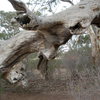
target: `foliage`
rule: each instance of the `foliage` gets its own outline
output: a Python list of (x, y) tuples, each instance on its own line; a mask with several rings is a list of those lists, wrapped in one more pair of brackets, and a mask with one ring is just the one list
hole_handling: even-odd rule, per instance
[(12, 25), (11, 23), (11, 19), (15, 16), (15, 13), (13, 12), (8, 12), (0, 11), (0, 39), (4, 39), (5, 40), (11, 38), (11, 37), (19, 32), (19, 28), (17, 24), (16, 25)]
[(82, 48), (91, 48), (91, 44), (90, 37), (88, 34), (84, 34), (82, 35), (78, 35), (74, 36), (64, 45), (63, 45), (59, 48), (59, 52), (63, 52), (75, 50), (80, 50)]
[[(30, 9), (36, 12), (38, 12), (43, 15), (50, 15), (56, 13), (69, 7), (70, 5), (71, 7), (70, 2), (68, 6), (68, 4), (69, 0), (66, 4), (66, 2), (62, 2), (61, 0), (26, 0), (26, 3)], [(25, 0), (23, 0), (23, 1), (24, 1)], [(73, 0), (73, 1), (74, 1), (75, 0)]]

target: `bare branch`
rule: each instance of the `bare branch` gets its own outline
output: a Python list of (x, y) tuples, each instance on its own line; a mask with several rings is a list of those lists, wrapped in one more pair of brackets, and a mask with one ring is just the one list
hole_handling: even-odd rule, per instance
[(21, 2), (14, 0), (8, 0), (13, 6), (15, 10), (20, 11), (22, 11), (26, 13), (28, 8), (26, 6), (23, 2)]
[(71, 3), (69, 4), (74, 5), (72, 1), (70, 0), (62, 0), (60, 1)]
[[(39, 18), (32, 12), (29, 10), (23, 2), (21, 2), (14, 0), (9, 0), (12, 5), (17, 12), (18, 16), (14, 18), (16, 19), (15, 20), (19, 23), (21, 27), (27, 30), (36, 30), (37, 27), (39, 23), (37, 22), (39, 22)], [(13, 23), (13, 22), (12, 21), (12, 23)]]

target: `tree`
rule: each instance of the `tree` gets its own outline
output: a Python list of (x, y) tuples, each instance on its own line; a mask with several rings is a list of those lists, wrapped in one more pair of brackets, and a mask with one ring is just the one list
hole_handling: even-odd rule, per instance
[[(3, 43), (3, 47), (1, 44), (0, 51), (0, 69), (6, 70), (9, 69), (18, 62), (20, 61), (30, 53), (39, 52), (39, 63), (37, 68), (46, 75), (46, 71), (48, 67), (47, 65), (49, 60), (53, 59), (56, 57), (56, 53), (60, 45), (64, 44), (73, 36), (71, 35), (82, 34), (89, 28), (90, 25), (95, 25), (98, 27), (100, 27), (100, 0), (83, 0), (78, 4), (66, 10), (56, 14), (50, 16), (44, 17), (39, 17), (37, 16), (29, 10), (23, 2), (19, 2), (15, 0), (9, 0), (17, 12), (17, 15), (19, 15), (15, 18), (16, 20), (20, 25), (23, 29), (27, 30), (28, 31), (21, 32), (16, 35), (12, 38)], [(97, 35), (95, 34), (96, 39), (99, 41), (98, 43), (99, 45), (98, 46), (94, 46), (97, 47), (99, 50), (100, 53), (100, 41), (99, 38), (100, 38), (100, 34), (98, 33)], [(91, 41), (96, 43), (95, 45), (97, 45), (97, 43), (96, 42), (91, 39)], [(91, 34), (89, 35), (93, 38), (94, 38)]]

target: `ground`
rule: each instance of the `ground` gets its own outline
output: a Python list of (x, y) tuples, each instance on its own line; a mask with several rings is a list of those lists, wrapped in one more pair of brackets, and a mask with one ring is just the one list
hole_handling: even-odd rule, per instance
[(9, 85), (7, 84), (3, 87), (4, 89), (5, 90), (0, 93), (0, 100), (100, 100), (100, 92), (99, 88), (98, 90), (93, 90), (93, 89), (89, 91), (81, 92), (80, 91), (76, 93), (74, 92), (76, 91), (70, 91), (69, 93), (68, 88), (66, 85), (66, 81), (60, 80), (52, 80), (48, 81), (42, 80), (34, 80), (36, 81), (31, 81), (30, 84), (30, 86), (26, 88), (18, 87), (16, 86), (15, 88), (13, 85)]
[(2, 94), (1, 99), (0, 100), (75, 100), (73, 99), (69, 96), (63, 95), (59, 95), (55, 94), (57, 95), (53, 94), (55, 95), (51, 94), (44, 94), (38, 93), (26, 94), (20, 93), (22, 94), (10, 93), (5, 93), (7, 94)]

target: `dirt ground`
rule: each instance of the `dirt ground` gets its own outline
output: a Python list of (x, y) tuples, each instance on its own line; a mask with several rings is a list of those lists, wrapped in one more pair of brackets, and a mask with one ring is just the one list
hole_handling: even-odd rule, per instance
[(96, 86), (92, 83), (95, 81), (88, 80), (90, 81), (85, 80), (81, 81), (76, 78), (73, 78), (75, 79), (70, 81), (69, 79), (65, 80), (54, 79), (46, 80), (41, 79), (31, 80), (29, 82), (29, 86), (27, 88), (23, 88), (19, 86), (10, 84), (4, 80), (1, 79), (0, 82), (0, 100), (100, 100), (100, 90), (99, 85)]
[(66, 94), (67, 95), (57, 94), (49, 94), (35, 93), (27, 94), (29, 93), (2, 93), (4, 94), (0, 94), (0, 100), (100, 100), (100, 95), (97, 94), (91, 95), (92, 96), (87, 98), (85, 95), (83, 98), (78, 98), (71, 96), (70, 96)]
[(99, 90), (90, 89), (90, 91), (82, 91), (84, 92), (79, 91), (79, 93), (77, 90), (77, 94), (75, 91), (72, 91), (68, 92), (68, 87), (66, 85), (66, 81), (49, 81), (39, 80), (41, 81), (37, 80), (39, 81), (33, 81), (31, 85), (30, 86), (30, 87), (22, 89), (24, 88), (20, 87), (15, 87), (11, 85), (6, 84), (6, 86), (5, 84), (3, 88), (6, 89), (0, 93), (0, 100), (100, 100), (100, 90), (98, 89)]
[(69, 96), (65, 95), (59, 95), (55, 94), (57, 95), (53, 94), (55, 95), (51, 94), (42, 94), (38, 93), (28, 94), (20, 94), (16, 93), (18, 94), (14, 93), (4, 93), (6, 94), (2, 94), (0, 97), (1, 97), (0, 100), (75, 100)]

